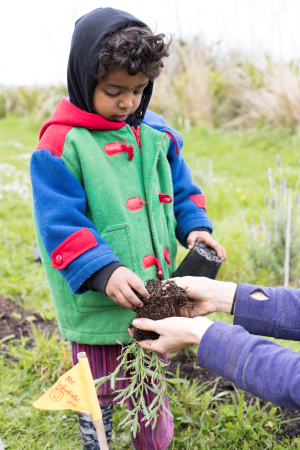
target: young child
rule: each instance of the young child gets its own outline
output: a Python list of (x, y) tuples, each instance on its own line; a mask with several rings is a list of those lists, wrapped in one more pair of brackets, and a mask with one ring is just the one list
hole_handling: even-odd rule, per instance
[[(165, 43), (163, 34), (154, 35), (145, 24), (128, 13), (110, 8), (99, 8), (77, 20), (72, 40), (68, 68), (68, 81), (69, 99), (63, 98), (50, 120), (42, 127), (39, 144), (31, 159), (31, 174), (33, 190), (35, 227), (39, 247), (61, 333), (72, 342), (73, 363), (77, 364), (77, 352), (86, 351), (94, 378), (108, 375), (116, 366), (121, 347), (116, 341), (126, 344), (130, 339), (127, 330), (135, 316), (131, 308), (143, 305), (133, 292), (132, 287), (143, 296), (147, 297), (144, 281), (153, 278), (168, 279), (174, 270), (177, 247), (176, 238), (183, 246), (192, 248), (196, 241), (203, 241), (225, 259), (225, 250), (211, 238), (212, 224), (205, 212), (205, 199), (200, 190), (192, 181), (190, 172), (180, 152), (183, 144), (181, 136), (166, 123), (163, 118), (147, 110), (153, 87), (153, 81), (160, 73), (163, 66), (162, 58), (169, 55), (169, 43)], [(161, 415), (154, 430), (140, 422), (141, 430), (133, 441), (135, 450), (164, 450), (172, 440), (173, 424), (171, 417)], [(98, 391), (108, 442), (111, 434), (113, 393), (106, 383)], [(99, 449), (93, 424), (87, 415), (79, 414), (79, 419), (84, 449), (95, 450)], [(145, 400), (149, 406), (153, 398), (150, 392)], [(124, 388), (124, 381), (119, 381), (116, 389)], [(134, 406), (128, 401), (128, 409)]]

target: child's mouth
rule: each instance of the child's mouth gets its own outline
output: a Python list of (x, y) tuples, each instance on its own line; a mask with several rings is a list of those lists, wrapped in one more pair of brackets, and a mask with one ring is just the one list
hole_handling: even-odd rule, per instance
[(111, 118), (115, 121), (125, 121), (129, 115), (130, 114), (126, 114), (122, 115), (116, 115)]

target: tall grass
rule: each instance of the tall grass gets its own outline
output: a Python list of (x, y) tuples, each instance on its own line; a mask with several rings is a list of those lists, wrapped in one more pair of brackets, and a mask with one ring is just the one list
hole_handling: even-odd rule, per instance
[[(275, 126), (300, 131), (300, 85), (299, 62), (285, 63), (273, 63), (267, 56), (258, 64), (252, 62), (246, 57), (238, 53), (224, 53), (217, 47), (207, 47), (201, 37), (197, 36), (189, 41), (174, 41), (171, 48), (171, 55), (165, 62), (165, 70), (155, 82), (155, 88), (150, 107), (156, 112), (163, 115), (173, 126), (181, 128), (205, 122), (224, 128), (249, 128), (258, 123), (269, 126)], [(32, 88), (26, 87), (14, 88), (0, 87), (0, 117), (8, 113), (19, 115), (34, 113), (38, 123), (47, 120), (62, 97), (68, 93), (65, 86), (58, 87)]]
[(184, 119), (188, 119), (195, 125), (202, 121), (207, 121), (224, 128), (246, 128), (254, 126), (258, 121), (268, 125), (300, 130), (300, 86), (299, 63), (274, 63), (267, 57), (257, 65), (241, 55), (233, 52), (226, 54), (206, 47), (200, 38), (196, 37), (190, 42), (173, 42), (172, 53), (163, 73), (156, 82), (155, 94), (151, 105), (154, 110), (162, 114), (173, 123), (184, 123)]

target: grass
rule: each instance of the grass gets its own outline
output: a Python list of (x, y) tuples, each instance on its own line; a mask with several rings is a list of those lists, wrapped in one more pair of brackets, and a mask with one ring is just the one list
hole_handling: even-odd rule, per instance
[[(1, 261), (0, 272), (0, 292), (4, 295), (12, 297), (21, 305), (27, 309), (37, 309), (45, 318), (55, 320), (48, 289), (42, 266), (33, 262), (33, 254), (35, 239), (32, 221), (31, 196), (29, 174), (29, 163), (32, 150), (37, 146), (39, 129), (30, 118), (25, 116), (21, 118), (9, 118), (0, 120), (0, 193), (3, 197), (0, 201), (0, 225), (2, 231), (0, 235), (0, 257)], [(17, 185), (17, 191), (11, 190), (4, 191), (3, 186), (13, 187), (18, 179), (15, 172), (10, 169), (15, 168), (28, 176)], [(25, 186), (30, 191), (27, 198), (17, 192)]]
[[(298, 174), (298, 163), (300, 144), (298, 136), (275, 129), (267, 130), (253, 130), (243, 134), (222, 132), (205, 126), (193, 130), (184, 136), (185, 144), (184, 156), (192, 169), (194, 178), (202, 187), (207, 198), (208, 212), (213, 221), (215, 229), (214, 237), (226, 247), (228, 259), (221, 269), (218, 279), (269, 284), (268, 271), (261, 273), (259, 280), (255, 280), (240, 252), (244, 251), (245, 239), (240, 212), (257, 220), (264, 207), (264, 197), (268, 190), (267, 168), (275, 166), (275, 153), (280, 155), (286, 177), (291, 183), (295, 182)], [(20, 343), (11, 342), (6, 350), (0, 342), (0, 403), (1, 436), (6, 449), (55, 450), (79, 449), (79, 435), (76, 413), (68, 411), (58, 412), (35, 410), (30, 404), (53, 384), (59, 375), (71, 368), (71, 361), (69, 344), (57, 336), (45, 337), (36, 329), (36, 345), (32, 347), (24, 337)], [(0, 223), (1, 227), (0, 244), (0, 293), (10, 297), (27, 309), (36, 309), (47, 319), (54, 319), (54, 314), (42, 266), (33, 262), (33, 250), (35, 242), (31, 214), (31, 199), (28, 176), (30, 154), (37, 144), (38, 129), (31, 117), (8, 117), (0, 121)], [(281, 420), (276, 407), (260, 408), (258, 401), (250, 405), (244, 400), (242, 391), (229, 403), (224, 396), (216, 397), (213, 384), (207, 385), (175, 386), (172, 396), (181, 402), (181, 407), (172, 404), (172, 411), (175, 417), (175, 436), (170, 448), (178, 450), (215, 449), (297, 449), (300, 444), (299, 440), (277, 442), (276, 436), (281, 434)], [(115, 407), (112, 449), (126, 450), (131, 448), (129, 430), (121, 430), (119, 426), (125, 413)], [(281, 341), (284, 346), (300, 351), (300, 343)], [(217, 313), (214, 318), (230, 322), (230, 317)], [(183, 258), (186, 251), (180, 249), (179, 260)]]

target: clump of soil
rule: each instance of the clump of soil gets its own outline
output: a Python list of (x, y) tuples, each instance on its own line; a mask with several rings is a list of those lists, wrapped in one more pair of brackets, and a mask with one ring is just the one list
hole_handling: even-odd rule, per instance
[(10, 299), (0, 295), (0, 338), (5, 344), (12, 339), (20, 339), (21, 336), (26, 337), (33, 337), (32, 328), (32, 323), (37, 328), (41, 328), (45, 332), (49, 333), (50, 336), (57, 330), (57, 326), (49, 321), (44, 321), (38, 312), (30, 310), (25, 310)]
[[(149, 298), (145, 299), (135, 291), (135, 293), (138, 297), (144, 303), (143, 307), (134, 309), (137, 318), (148, 318), (154, 320), (158, 320), (173, 317), (180, 316), (180, 308), (188, 305), (188, 300), (186, 291), (180, 287), (173, 281), (161, 282), (163, 281), (151, 279), (147, 281), (146, 288), (150, 294)], [(160, 338), (157, 333), (150, 331), (146, 331), (134, 328), (133, 337), (137, 342), (148, 339), (154, 340)]]

